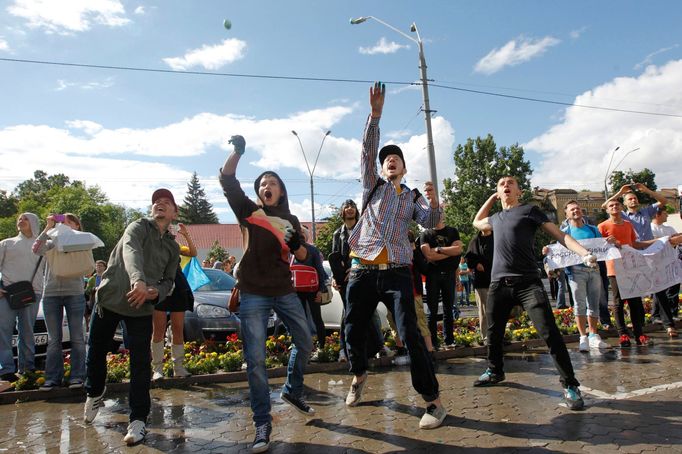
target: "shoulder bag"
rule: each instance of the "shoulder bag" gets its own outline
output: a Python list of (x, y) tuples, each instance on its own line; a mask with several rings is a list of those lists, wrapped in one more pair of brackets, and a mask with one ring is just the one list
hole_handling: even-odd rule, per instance
[(36, 296), (33, 287), (32, 282), (36, 274), (42, 259), (41, 255), (37, 263), (30, 281), (20, 281), (4, 287), (5, 296), (11, 309), (15, 310), (19, 310), (36, 303)]

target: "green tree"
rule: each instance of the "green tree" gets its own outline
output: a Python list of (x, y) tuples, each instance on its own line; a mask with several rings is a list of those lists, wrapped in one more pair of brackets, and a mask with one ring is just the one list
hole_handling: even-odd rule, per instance
[(15, 196), (6, 193), (8, 192), (4, 190), (0, 190), (0, 217), (6, 217), (11, 216), (17, 213), (18, 205), (18, 200)]
[(464, 145), (458, 145), (454, 153), (454, 160), (456, 168), (454, 179), (445, 179), (442, 199), (446, 203), (445, 212), (446, 224), (457, 228), (465, 245), (475, 233), (472, 223), (477, 211), (496, 189), (497, 182), (501, 177), (510, 175), (516, 177), (523, 192), (523, 200), (527, 202), (531, 197), (529, 177), (532, 173), (530, 162), (524, 159), (524, 149), (517, 144), (507, 147), (502, 146), (498, 149), (492, 135), (488, 134), (485, 138), (468, 139)]
[[(655, 181), (655, 173), (646, 167), (643, 170), (636, 172), (630, 169), (627, 172), (617, 171), (612, 172), (609, 178), (609, 182), (611, 189), (611, 195), (619, 191), (624, 184), (641, 183), (655, 192), (657, 188)], [(657, 201), (647, 194), (635, 190), (639, 201), (643, 205), (647, 205), (655, 203)]]
[(209, 251), (207, 255), (207, 259), (213, 261), (218, 261), (225, 262), (229, 256), (228, 251), (219, 244), (218, 240), (215, 240)]
[(196, 172), (194, 172), (187, 186), (188, 190), (183, 202), (185, 202), (179, 208), (179, 221), (188, 224), (218, 224), (218, 218), (213, 210), (212, 206), (207, 200), (205, 192), (200, 183)]
[(331, 253), (333, 240), (333, 232), (342, 225), (343, 221), (335, 206), (330, 208), (335, 213), (324, 220), (327, 223), (316, 232), (316, 239), (314, 244), (322, 253), (326, 258)]

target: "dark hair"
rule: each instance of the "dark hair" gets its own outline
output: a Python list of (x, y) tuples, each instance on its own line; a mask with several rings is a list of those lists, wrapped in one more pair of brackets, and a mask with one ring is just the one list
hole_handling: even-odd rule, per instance
[(416, 239), (415, 236), (414, 232), (410, 230), (408, 230), (407, 235), (408, 235), (408, 239), (410, 243), (414, 243)]
[(579, 206), (579, 203), (575, 200), (572, 199), (568, 201), (564, 204), (564, 210), (566, 210), (568, 206), (568, 205), (575, 204)]
[(657, 207), (657, 211), (656, 214), (661, 214), (665, 212), (666, 214), (667, 212), (666, 205), (660, 205)]
[(339, 210), (339, 214), (343, 220), (343, 211), (344, 211), (346, 207), (351, 206), (356, 209), (355, 210), (355, 221), (357, 222), (359, 219), (359, 212), (355, 203), (352, 199), (346, 199), (342, 204)]
[(106, 267), (107, 267), (107, 262), (103, 260), (97, 260), (96, 263), (96, 265), (102, 264), (103, 265)]
[(78, 225), (78, 230), (82, 230), (82, 225), (79, 217), (76, 215), (72, 213), (64, 213), (64, 217), (74, 223)]

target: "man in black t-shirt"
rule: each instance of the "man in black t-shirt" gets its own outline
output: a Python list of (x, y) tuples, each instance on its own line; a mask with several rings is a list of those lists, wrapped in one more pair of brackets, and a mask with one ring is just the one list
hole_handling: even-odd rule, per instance
[(462, 252), (462, 244), (457, 228), (446, 226), (442, 219), (435, 229), (427, 229), (420, 235), (420, 248), (428, 263), (426, 278), (426, 293), (427, 305), (429, 309), (428, 324), (434, 348), (438, 348), (437, 329), (438, 304), (439, 296), (442, 296), (443, 310), (443, 330), (446, 347), (454, 347), (453, 324), (453, 307), (455, 299), (456, 281), (456, 274), (459, 264), (459, 257)]
[(465, 256), (469, 269), (473, 270), (474, 274), (474, 285), (476, 302), (478, 307), (479, 322), (480, 332), (483, 339), (487, 344), (487, 319), (486, 310), (488, 295), (488, 289), (490, 285), (491, 277), (493, 254), (494, 242), (492, 230), (488, 231), (481, 231), (470, 240)]
[[(520, 303), (527, 312), (541, 337), (546, 340), (551, 355), (560, 374), (560, 380), (564, 389), (564, 400), (571, 410), (581, 410), (584, 404), (565, 343), (555, 321), (548, 298), (541, 281), (534, 253), (534, 239), (536, 231), (541, 228), (567, 248), (583, 257), (583, 264), (596, 268), (596, 257), (592, 255), (571, 236), (558, 229), (537, 206), (520, 204), (521, 191), (515, 177), (507, 176), (498, 180), (496, 193), (491, 196), (477, 212), (473, 225), (481, 231), (495, 231), (494, 252), (487, 308), (488, 369), (474, 382), (474, 386), (485, 386), (497, 383), (505, 379), (503, 368), (503, 341), (506, 324), (512, 307)], [(503, 210), (489, 216), (489, 212), (497, 200), (501, 201)]]

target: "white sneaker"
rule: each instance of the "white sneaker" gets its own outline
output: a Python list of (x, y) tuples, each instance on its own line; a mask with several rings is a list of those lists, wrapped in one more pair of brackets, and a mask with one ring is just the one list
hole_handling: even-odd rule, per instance
[(100, 396), (92, 397), (88, 396), (85, 403), (84, 408), (84, 422), (90, 425), (95, 418), (100, 408), (104, 407), (104, 400), (103, 398), (106, 391), (106, 386)]
[(133, 445), (141, 441), (145, 438), (146, 432), (146, 427), (144, 422), (140, 420), (134, 420), (128, 425), (127, 432), (123, 440), (128, 446)]
[(380, 351), (376, 354), (376, 358), (386, 357), (389, 358), (394, 357), (396, 353), (388, 347), (384, 345)]
[(347, 362), (347, 357), (345, 352), (342, 348), (339, 353), (338, 362)]
[(164, 379), (164, 377), (163, 373), (156, 370), (154, 370), (153, 373), (152, 377), (152, 381), (155, 381)]
[(359, 383), (352, 383), (345, 402), (347, 406), (354, 407), (359, 403), (362, 396), (362, 392), (368, 378), (365, 372), (363, 381)]
[(602, 340), (599, 334), (594, 334), (589, 336), (589, 347), (595, 349), (605, 349), (610, 347), (609, 344)]
[(582, 336), (581, 334), (579, 342), (579, 351), (582, 352), (588, 352), (590, 348), (589, 342), (588, 340), (588, 336), (586, 335)]
[(420, 421), (419, 426), (422, 429), (431, 429), (439, 427), (447, 416), (447, 412), (443, 406), (437, 406), (434, 404), (429, 404), (425, 412)]

